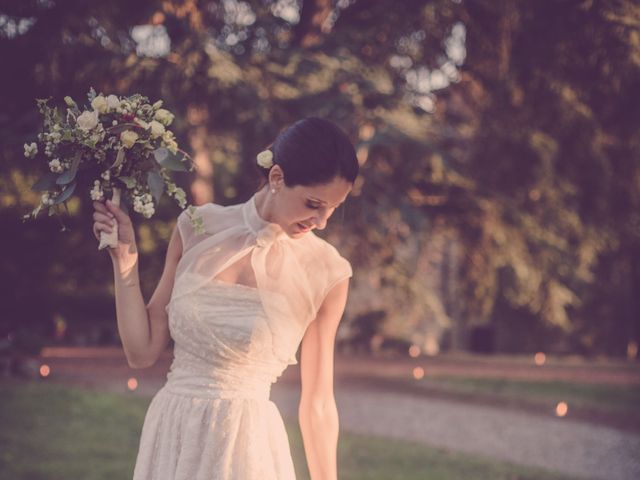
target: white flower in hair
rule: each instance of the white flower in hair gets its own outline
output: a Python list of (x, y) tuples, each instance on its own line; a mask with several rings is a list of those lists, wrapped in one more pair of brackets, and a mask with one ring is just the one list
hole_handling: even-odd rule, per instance
[(264, 150), (257, 155), (257, 162), (262, 168), (266, 168), (267, 169), (272, 167), (273, 165), (273, 153), (269, 150)]

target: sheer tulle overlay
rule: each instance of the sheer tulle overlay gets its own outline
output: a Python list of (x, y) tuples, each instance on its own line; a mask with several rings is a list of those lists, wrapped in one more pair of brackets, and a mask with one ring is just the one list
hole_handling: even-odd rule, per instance
[(282, 418), (275, 404), (269, 400), (270, 386), (288, 365), (273, 354), (271, 336), (257, 290), (248, 286), (229, 284), (215, 279), (198, 290), (171, 302), (168, 307), (170, 332), (175, 341), (174, 358), (165, 384), (152, 400), (145, 418), (133, 480), (294, 480), (295, 476), (288, 440)]

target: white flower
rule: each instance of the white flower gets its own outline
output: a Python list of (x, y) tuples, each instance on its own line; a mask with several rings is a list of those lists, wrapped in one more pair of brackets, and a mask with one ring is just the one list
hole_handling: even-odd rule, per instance
[(98, 95), (92, 100), (91, 105), (94, 110), (100, 113), (106, 113), (108, 109), (108, 106), (106, 98), (102, 95)]
[(112, 126), (116, 126), (118, 123), (118, 121), (117, 120), (113, 120), (112, 122)]
[(149, 193), (138, 196), (134, 196), (133, 203), (133, 207), (136, 212), (140, 213), (147, 218), (150, 218), (155, 212), (153, 201), (153, 198)]
[(90, 194), (92, 200), (100, 201), (104, 198), (104, 194), (101, 187), (100, 182), (99, 180), (95, 180), (94, 183), (94, 187), (91, 189)]
[(138, 134), (132, 131), (128, 130), (124, 131), (120, 134), (120, 139), (122, 143), (125, 148), (132, 148), (138, 138)]
[(64, 169), (59, 159), (54, 159), (48, 163), (51, 171), (55, 173), (58, 173), (63, 171)]
[(151, 134), (152, 138), (157, 138), (161, 136), (165, 133), (165, 128), (163, 124), (155, 120), (154, 120), (150, 122)]
[(34, 158), (38, 151), (37, 145), (34, 141), (30, 144), (24, 144), (24, 156), (28, 158)]
[(155, 111), (156, 110), (161, 108), (163, 104), (163, 100), (159, 100), (153, 104), (152, 107)]
[(110, 170), (105, 170), (101, 175), (101, 176), (104, 180), (109, 181), (110, 179)]
[(163, 146), (164, 146), (175, 155), (177, 152), (178, 145), (173, 136), (173, 133), (170, 131), (165, 131), (162, 137)]
[(264, 150), (257, 155), (257, 163), (262, 167), (268, 169), (272, 167), (273, 165), (273, 153), (269, 150)]
[(42, 196), (41, 199), (41, 203), (44, 205), (53, 205), (54, 203), (54, 199), (50, 196), (49, 192), (45, 192)]
[(79, 128), (85, 131), (90, 131), (98, 125), (98, 111), (94, 110), (90, 112), (85, 110), (76, 120)]
[(180, 208), (184, 208), (186, 204), (186, 194), (184, 190), (183, 189), (172, 184), (172, 188), (170, 184), (169, 193), (173, 194), (174, 198), (178, 201)]
[(106, 100), (108, 111), (113, 111), (118, 109), (120, 105), (120, 101), (117, 96), (112, 94), (112, 95), (107, 96)]
[(166, 126), (169, 126), (173, 120), (174, 119), (174, 115), (172, 113), (165, 109), (158, 109), (154, 115), (154, 119)]

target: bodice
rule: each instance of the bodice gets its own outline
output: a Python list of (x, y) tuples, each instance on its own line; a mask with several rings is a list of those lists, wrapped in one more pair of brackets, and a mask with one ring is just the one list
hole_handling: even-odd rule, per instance
[(255, 398), (268, 399), (271, 385), (282, 373), (288, 364), (281, 359), (294, 355), (298, 345), (288, 345), (287, 352), (275, 352), (284, 345), (274, 343), (272, 328), (263, 308), (261, 298), (256, 288), (212, 279), (209, 283), (186, 295), (173, 299), (167, 307), (170, 334), (174, 342), (174, 358), (169, 371), (165, 388), (172, 392), (193, 396), (221, 398)]

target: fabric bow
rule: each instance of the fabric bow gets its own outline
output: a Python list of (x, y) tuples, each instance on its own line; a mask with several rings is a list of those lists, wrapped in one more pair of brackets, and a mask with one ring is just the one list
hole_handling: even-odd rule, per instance
[(276, 224), (271, 223), (260, 229), (256, 237), (257, 246), (262, 247), (266, 247), (270, 245), (274, 242), (281, 236), (284, 234), (284, 231)]

